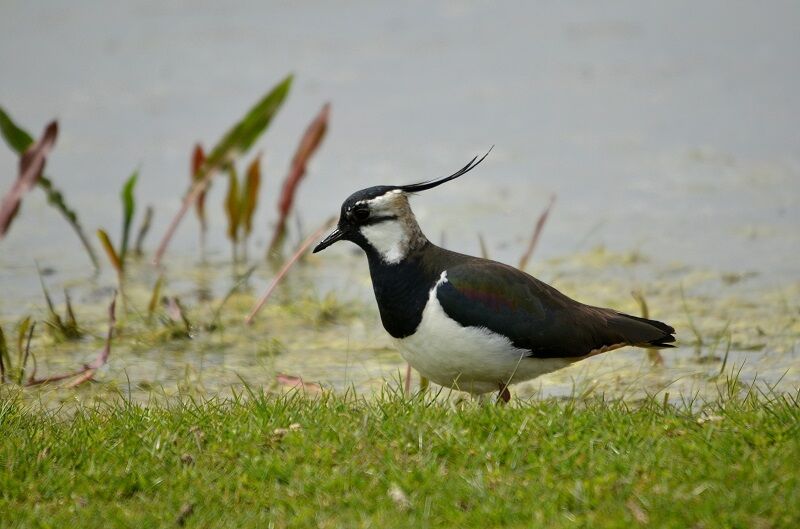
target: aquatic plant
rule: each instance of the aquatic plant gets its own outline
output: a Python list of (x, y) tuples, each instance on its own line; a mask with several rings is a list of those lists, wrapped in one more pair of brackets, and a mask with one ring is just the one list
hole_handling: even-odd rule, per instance
[(106, 231), (102, 229), (98, 229), (97, 234), (102, 246), (106, 253), (110, 263), (117, 273), (117, 274), (121, 279), (124, 269), (124, 267), (121, 259), (118, 253), (115, 249), (112, 241)]
[(148, 205), (138, 231), (137, 234), (134, 252), (136, 256), (143, 256), (143, 246), (145, 237), (149, 232), (154, 214), (154, 208)]
[(525, 269), (536, 247), (542, 231), (556, 199), (556, 195), (551, 195), (550, 199), (548, 204), (538, 218), (533, 232), (525, 251), (521, 257), (517, 267), (521, 270)]
[[(200, 191), (194, 204), (196, 214), (200, 223), (200, 236), (201, 254), (205, 252), (205, 242), (208, 224), (205, 207), (206, 198), (210, 183), (205, 188)], [(205, 162), (205, 153), (201, 144), (197, 143), (194, 148), (191, 159), (191, 185), (197, 185), (201, 183), (203, 176), (201, 171)]]
[(241, 244), (245, 261), (247, 257), (247, 243), (252, 231), (252, 223), (258, 200), (258, 195), (261, 179), (260, 162), (261, 156), (260, 154), (249, 164), (244, 184), (240, 186), (234, 163), (228, 165), (229, 183), (228, 190), (225, 201), (225, 209), (228, 221), (227, 235), (232, 244), (232, 254), (234, 263), (238, 261), (238, 249)]
[[(116, 324), (116, 304), (117, 294), (115, 291), (108, 309), (108, 329), (106, 335), (104, 346), (97, 354), (93, 361), (76, 370), (60, 374), (52, 375), (41, 378), (36, 378), (36, 369), (34, 363), (34, 369), (28, 378), (25, 384), (27, 386), (33, 386), (56, 382), (68, 379), (73, 379), (65, 386), (68, 388), (75, 387), (92, 379), (97, 370), (106, 364), (111, 352), (112, 340)], [(28, 349), (30, 342), (30, 335), (28, 341)]]
[(56, 310), (53, 302), (45, 283), (41, 272), (37, 265), (37, 270), (48, 311), (49, 316), (45, 323), (56, 335), (59, 339), (74, 340), (82, 337), (83, 333), (80, 329), (74, 312), (68, 292), (64, 291), (66, 310), (65, 316), (63, 320)]
[[(124, 272), (130, 234), (130, 230), (136, 207), (136, 203), (134, 193), (135, 187), (139, 174), (137, 170), (129, 177), (123, 185), (120, 195), (123, 211), (121, 242), (119, 249), (115, 249), (114, 245), (110, 237), (106, 231), (102, 229), (97, 229), (97, 234), (102, 246), (106, 253), (110, 262), (117, 273), (120, 291), (123, 292), (123, 286)], [(143, 238), (142, 234), (139, 238)]]
[[(639, 306), (640, 310), (640, 315), (642, 318), (649, 319), (649, 308), (643, 293), (639, 288), (631, 292), (631, 294)], [(647, 349), (647, 356), (653, 365), (662, 366), (664, 365), (664, 360), (659, 350), (655, 349)]]
[(188, 318), (184, 309), (178, 297), (174, 296), (162, 298), (162, 304), (164, 305), (167, 318), (164, 321), (165, 325), (171, 330), (171, 336), (187, 338), (191, 337), (192, 324)]
[(154, 255), (153, 263), (159, 265), (172, 237), (180, 222), (190, 207), (197, 202), (208, 187), (215, 173), (225, 168), (248, 150), (268, 127), (282, 105), (289, 92), (293, 77), (291, 74), (285, 78), (251, 108), (243, 118), (230, 129), (204, 159), (202, 165), (193, 178), (193, 183), (184, 199), (178, 212), (169, 225)]
[(35, 186), (40, 178), (46, 162), (46, 158), (55, 143), (58, 133), (58, 127), (57, 122), (53, 121), (45, 129), (40, 140), (30, 145), (20, 157), (18, 177), (10, 191), (4, 196), (0, 206), (0, 237), (5, 236), (20, 208), (23, 196)]
[(335, 217), (331, 217), (301, 243), (290, 258), (284, 262), (265, 291), (255, 304), (245, 319), (246, 324), (251, 324), (256, 316), (278, 285), (295, 263), (299, 260), (301, 256), (308, 252), (312, 245), (332, 226), (336, 219)]
[(158, 305), (158, 303), (161, 298), (161, 291), (163, 287), (165, 279), (163, 274), (161, 274), (156, 281), (152, 290), (150, 300), (148, 304), (147, 311), (147, 316), (148, 322), (151, 321)]
[[(81, 242), (95, 269), (99, 269), (99, 262), (94, 250), (85, 234), (74, 209), (68, 206), (62, 192), (54, 186), (52, 179), (40, 172), (35, 183), (45, 192), (49, 204), (59, 211), (76, 234)], [(33, 138), (23, 129), (18, 126), (0, 106), (0, 132), (11, 149), (22, 158), (34, 142)], [(0, 238), (4, 235), (0, 232)]]
[(277, 254), (283, 242), (285, 235), (287, 219), (293, 207), (298, 186), (305, 175), (308, 161), (320, 145), (326, 134), (330, 113), (330, 103), (326, 103), (305, 131), (292, 160), (289, 171), (284, 180), (278, 204), (279, 217), (273, 233), (272, 239), (268, 248), (268, 256)]
[(138, 171), (135, 171), (124, 184), (121, 194), (121, 198), (123, 206), (123, 221), (120, 254), (121, 260), (124, 264), (127, 253), (131, 224), (135, 212), (136, 206), (135, 198), (133, 193), (138, 177)]

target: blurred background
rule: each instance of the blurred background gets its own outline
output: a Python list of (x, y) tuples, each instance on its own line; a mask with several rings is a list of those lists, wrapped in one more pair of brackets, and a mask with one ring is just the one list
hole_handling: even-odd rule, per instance
[[(146, 245), (151, 250), (178, 208), (189, 182), (192, 146), (199, 141), (208, 148), (268, 90), (291, 71), (296, 78), (287, 102), (252, 152), (263, 151), (263, 184), (250, 255), (262, 256), (274, 222), (278, 190), (303, 131), (325, 102), (333, 104), (329, 131), (298, 193), (291, 239), (295, 242), (339, 209), (342, 200), (356, 189), (378, 184), (406, 183), (448, 174), (493, 144), (496, 148), (480, 168), (460, 180), (414, 199), (413, 206), (429, 239), (477, 255), (481, 233), (493, 258), (515, 264), (551, 194), (558, 197), (537, 247), (533, 268), (550, 280), (556, 273), (541, 263), (594, 249), (637, 255), (655, 265), (624, 272), (632, 284), (669, 269), (701, 269), (746, 280), (750, 288), (780, 288), (800, 282), (800, 5), (795, 1), (753, 2), (722, 0), (656, 2), (632, 0), (609, 2), (263, 2), (3, 2), (0, 9), (0, 104), (36, 137), (50, 119), (58, 118), (61, 130), (46, 171), (64, 192), (93, 238), (96, 227), (111, 226), (116, 237), (120, 217), (119, 188), (132, 171), (139, 168), (138, 205), (155, 207), (154, 225)], [(0, 243), (0, 314), (9, 317), (42, 304), (33, 260), (53, 270), (52, 285), (73, 284), (92, 275), (78, 241), (39, 192), (30, 193), (8, 237)], [(310, 276), (322, 293), (358, 280), (366, 302), (370, 302), (365, 261), (342, 246)], [(230, 257), (224, 229), (224, 180), (217, 181), (209, 197), (209, 260), (223, 262)], [(170, 248), (166, 266), (179, 276), (182, 264), (198, 261), (197, 220), (189, 213)], [(17, 156), (5, 147), (0, 148), (0, 192), (6, 192), (17, 175)]]

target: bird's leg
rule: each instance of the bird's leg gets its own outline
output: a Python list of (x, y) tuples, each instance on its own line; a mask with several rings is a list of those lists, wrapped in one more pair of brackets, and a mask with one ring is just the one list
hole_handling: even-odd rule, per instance
[(509, 402), (511, 397), (510, 392), (508, 388), (508, 385), (504, 383), (499, 383), (499, 392), (497, 398), (498, 403), (502, 402), (504, 404)]
[(410, 363), (407, 364), (404, 381), (404, 395), (409, 397), (411, 390), (411, 386), (412, 368)]

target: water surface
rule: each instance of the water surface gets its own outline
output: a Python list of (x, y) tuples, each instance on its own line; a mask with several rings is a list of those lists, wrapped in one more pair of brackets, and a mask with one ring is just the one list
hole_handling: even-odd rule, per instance
[[(0, 103), (34, 134), (52, 117), (60, 118), (61, 135), (47, 170), (78, 211), (88, 233), (105, 226), (116, 238), (121, 214), (117, 197), (123, 179), (140, 168), (139, 203), (156, 207), (155, 235), (161, 234), (187, 186), (190, 149), (197, 140), (210, 147), (245, 109), (288, 71), (297, 75), (290, 99), (256, 149), (264, 151), (266, 181), (250, 256), (261, 255), (270, 233), (278, 187), (303, 128), (326, 100), (333, 103), (332, 127), (298, 195), (299, 220), (306, 232), (337, 211), (341, 200), (355, 189), (382, 183), (404, 183), (447, 174), (493, 143), (496, 148), (480, 169), (458, 181), (415, 198), (413, 206), (428, 237), (460, 251), (478, 253), (478, 233), (486, 238), (492, 258), (515, 264), (539, 214), (553, 193), (558, 197), (531, 269), (548, 282), (571, 278), (571, 293), (590, 302), (632, 303), (627, 291), (641, 286), (663, 302), (653, 313), (669, 321), (686, 322), (685, 310), (673, 297), (684, 284), (691, 302), (722, 310), (729, 296), (761, 307), (777, 292), (796, 292), (800, 238), (800, 101), (800, 6), (795, 2), (740, 3), (725, 2), (493, 3), (414, 2), (388, 6), (369, 2), (237, 3), (142, 2), (118, 5), (77, 1), (62, 5), (7, 1), (0, 10)], [(278, 336), (291, 346), (270, 365), (251, 351), (261, 338), (254, 334), (252, 348), (178, 345), (179, 354), (156, 347), (138, 357), (117, 356), (107, 377), (117, 381), (149, 361), (160, 367), (137, 378), (176, 387), (179, 372), (197, 372), (211, 388), (261, 364), (265, 379), (280, 369), (342, 387), (352, 383), (371, 387), (403, 365), (387, 347), (372, 308), (365, 262), (342, 245), (317, 258), (302, 274), (315, 300), (329, 293), (358, 306), (360, 317), (349, 319), (345, 328)], [(108, 270), (94, 279), (77, 241), (38, 191), (30, 194), (9, 236), (0, 243), (0, 316), (7, 330), (19, 316), (44, 310), (33, 261), (52, 271), (46, 281), (56, 293), (66, 285), (102, 331), (102, 306), (115, 280)], [(209, 200), (211, 226), (206, 267), (199, 267), (197, 221), (187, 217), (167, 257), (166, 270), (173, 293), (195, 304), (199, 289), (221, 297), (233, 283), (224, 233), (223, 186), (217, 184)], [(778, 371), (796, 370), (795, 333), (760, 351), (741, 351), (737, 360)], [(16, 158), (0, 148), (1, 186), (7, 189), (16, 173)], [(787, 294), (787, 307), (775, 305), (765, 320), (797, 315), (797, 298)], [(343, 340), (329, 347), (328, 361), (306, 344), (311, 340)], [(705, 332), (718, 333), (727, 319), (737, 322), (750, 316), (744, 312), (717, 319)], [(641, 353), (616, 353), (603, 362), (642, 362)], [(254, 292), (264, 286), (272, 271), (262, 266), (252, 278)], [(611, 259), (588, 266), (579, 256), (596, 256), (604, 247)], [(158, 274), (143, 268), (141, 289), (146, 290)], [(613, 285), (613, 296), (597, 294), (602, 284)], [(693, 334), (680, 328), (681, 339), (690, 343)], [(680, 353), (691, 359), (693, 348), (686, 344)], [(618, 267), (614, 256), (635, 261)], [(653, 284), (671, 292), (660, 297)], [(346, 361), (333, 360), (346, 349)]]

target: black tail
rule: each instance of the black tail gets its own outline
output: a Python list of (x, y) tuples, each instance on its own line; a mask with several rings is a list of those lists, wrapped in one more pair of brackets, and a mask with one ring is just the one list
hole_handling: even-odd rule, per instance
[(622, 336), (627, 343), (634, 346), (653, 349), (674, 347), (671, 343), (675, 342), (675, 332), (674, 328), (662, 322), (621, 313), (615, 313), (608, 321), (609, 326)]

